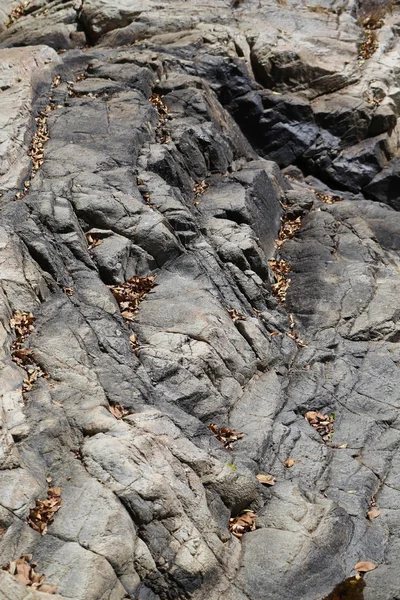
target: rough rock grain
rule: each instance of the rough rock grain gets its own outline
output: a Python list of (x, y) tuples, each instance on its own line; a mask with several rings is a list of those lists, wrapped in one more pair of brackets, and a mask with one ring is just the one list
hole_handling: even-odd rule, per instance
[[(387, 12), (377, 33), (378, 47), (370, 59), (360, 60), (364, 3), (277, 3), (273, 0), (226, 2), (86, 0), (81, 3), (39, 0), (24, 6), (16, 18), (8, 19), (17, 3), (0, 2), (1, 172), (0, 207), (0, 566), (29, 552), (60, 597), (71, 600), (254, 600), (321, 599), (352, 574), (357, 561), (373, 561), (378, 567), (365, 575), (364, 600), (396, 600), (399, 588), (399, 355), (400, 227), (398, 186), (399, 46), (399, 7)], [(156, 284), (141, 301), (133, 321), (124, 318), (112, 285), (153, 274)], [(46, 497), (49, 485), (61, 488), (62, 506), (43, 537), (26, 520), (36, 501)], [(23, 342), (42, 377), (27, 383), (31, 366), (18, 360), (11, 318), (16, 310), (34, 313), (34, 329)], [(0, 570), (0, 600), (38, 600), (43, 597)], [(239, 540), (229, 532), (229, 518), (249, 509), (257, 513), (256, 528)], [(38, 131), (36, 117), (44, 114), (49, 139), (44, 144), (43, 160), (33, 172), (29, 153)], [(332, 416), (334, 436), (325, 441), (304, 417), (311, 410)], [(227, 449), (210, 433), (210, 422), (245, 434)], [(288, 266), (284, 303), (275, 296), (277, 272), (272, 259)], [(257, 473), (272, 473), (277, 484), (265, 488), (256, 480)], [(382, 513), (371, 522), (365, 516), (374, 503)]]

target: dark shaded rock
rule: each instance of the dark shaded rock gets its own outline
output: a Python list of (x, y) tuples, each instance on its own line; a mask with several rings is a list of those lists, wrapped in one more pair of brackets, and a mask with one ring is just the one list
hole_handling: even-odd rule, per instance
[(378, 201), (388, 204), (398, 210), (400, 207), (400, 199), (399, 184), (400, 178), (399, 174), (400, 160), (395, 158), (390, 161), (382, 171), (375, 176), (375, 177), (364, 190), (366, 195)]

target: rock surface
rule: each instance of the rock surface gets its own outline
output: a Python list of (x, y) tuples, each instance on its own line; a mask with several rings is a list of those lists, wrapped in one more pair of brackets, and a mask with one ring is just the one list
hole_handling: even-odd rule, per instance
[[(352, 574), (357, 561), (373, 561), (377, 568), (364, 576), (364, 600), (397, 600), (400, 588), (400, 471), (399, 370), (400, 340), (398, 300), (400, 291), (399, 140), (400, 83), (398, 77), (400, 10), (369, 3), (241, 1), (86, 0), (75, 2), (35, 0), (25, 5), (0, 1), (1, 170), (0, 175), (0, 566), (29, 553), (58, 595), (43, 595), (0, 570), (0, 599), (137, 600), (319, 600)], [(37, 500), (46, 500), (49, 486), (60, 487), (63, 504), (43, 536), (26, 521)], [(156, 274), (133, 318), (112, 287)], [(257, 513), (256, 528), (238, 539), (229, 532), (229, 519), (249, 509)], [(324, 439), (304, 418), (308, 411), (321, 411), (333, 424), (335, 436)], [(245, 434), (226, 449), (207, 427), (211, 422)], [(33, 315), (29, 331), (18, 332), (17, 311)], [(372, 10), (380, 18), (371, 39), (364, 23)], [(258, 473), (273, 474), (277, 484), (265, 487), (255, 479)], [(362, 44), (376, 37), (376, 48), (370, 57), (362, 58)], [(380, 516), (370, 521), (367, 513), (375, 505)]]

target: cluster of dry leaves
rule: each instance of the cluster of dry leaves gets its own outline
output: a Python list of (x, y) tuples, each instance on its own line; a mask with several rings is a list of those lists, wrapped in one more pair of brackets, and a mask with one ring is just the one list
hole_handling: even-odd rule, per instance
[(229, 519), (229, 528), (234, 536), (240, 539), (243, 535), (243, 534), (256, 529), (255, 522), (258, 516), (253, 512), (249, 510), (244, 512), (237, 516)]
[(309, 411), (305, 414), (305, 418), (308, 422), (319, 434), (325, 442), (329, 441), (332, 437), (334, 432), (334, 416), (333, 412), (330, 416), (317, 411)]
[(148, 275), (144, 277), (140, 277), (136, 276), (125, 282), (124, 284), (109, 286), (110, 289), (118, 303), (121, 311), (121, 315), (128, 321), (133, 321), (137, 313), (140, 303), (151, 290), (157, 285), (155, 282), (156, 275)]
[(359, 49), (359, 55), (362, 60), (367, 60), (374, 54), (378, 47), (378, 40), (376, 31), (382, 27), (384, 23), (383, 19), (385, 11), (385, 7), (382, 7), (370, 12), (370, 13), (359, 21), (360, 26), (363, 28), (364, 36), (364, 40)]
[(47, 113), (52, 110), (55, 110), (59, 106), (51, 105), (47, 105), (44, 112), (41, 112), (35, 119), (37, 126), (36, 131), (32, 138), (29, 151), (28, 153), (33, 163), (29, 178), (24, 183), (23, 191), (16, 193), (15, 198), (16, 200), (23, 198), (30, 188), (32, 179), (34, 178), (38, 170), (44, 161), (44, 145), (49, 138), (47, 122)]
[(378, 47), (378, 41), (376, 31), (366, 28), (368, 29), (364, 29), (364, 34), (365, 38), (363, 42), (360, 47), (359, 53), (360, 57), (364, 60), (371, 58), (373, 54), (374, 54)]
[(205, 192), (208, 189), (209, 185), (205, 180), (203, 180), (195, 185), (192, 190), (195, 196), (194, 205), (197, 206), (200, 204), (199, 200), (200, 198)]
[(121, 419), (125, 416), (131, 414), (131, 411), (123, 407), (120, 403), (115, 403), (117, 404), (111, 404), (109, 405), (109, 409), (110, 413), (114, 415), (117, 419)]
[(289, 314), (290, 330), (290, 332), (286, 332), (286, 336), (293, 340), (299, 348), (303, 348), (307, 347), (307, 345), (301, 338), (299, 333), (295, 328), (295, 324), (294, 319), (292, 314)]
[(291, 219), (290, 217), (285, 215), (281, 219), (281, 225), (277, 240), (276, 239), (276, 244), (279, 248), (286, 240), (291, 239), (295, 236), (296, 232), (300, 229), (301, 225), (301, 218), (300, 216), (295, 219)]
[(234, 322), (247, 320), (247, 316), (239, 312), (235, 309), (228, 309), (228, 312), (230, 316), (233, 321)]
[(95, 237), (92, 233), (88, 232), (85, 235), (87, 242), (88, 245), (87, 248), (89, 251), (93, 249), (93, 248), (102, 244), (103, 243), (102, 240), (99, 239)]
[(6, 25), (7, 28), (11, 27), (15, 22), (23, 16), (25, 15), (26, 10), (31, 2), (27, 1), (26, 1), (14, 7), (11, 12), (8, 18)]
[[(39, 113), (35, 119), (36, 123), (36, 131), (33, 135), (28, 153), (32, 161), (33, 165), (29, 177), (24, 183), (24, 190), (15, 194), (15, 199), (20, 199), (27, 193), (31, 185), (31, 181), (35, 176), (38, 170), (44, 161), (44, 145), (49, 138), (48, 124), (47, 124), (49, 112), (61, 107), (61, 105), (49, 104), (45, 107), (45, 110)], [(61, 77), (58, 75), (53, 78), (51, 89), (52, 90), (57, 87), (61, 81)], [(26, 2), (13, 10), (17, 10), (21, 7), (23, 7), (23, 11), (25, 11), (30, 2)], [(49, 102), (52, 102), (52, 97), (50, 94), (49, 98)], [(21, 16), (25, 13), (23, 13), (18, 16)]]
[(48, 525), (53, 521), (54, 515), (60, 508), (62, 504), (61, 493), (60, 488), (48, 488), (48, 498), (44, 500), (36, 500), (36, 504), (34, 508), (30, 509), (29, 515), (27, 519), (28, 524), (35, 530), (44, 535), (46, 534)]
[(23, 391), (30, 391), (34, 382), (40, 377), (49, 377), (36, 362), (32, 349), (24, 346), (25, 340), (34, 329), (35, 318), (31, 312), (26, 312), (19, 310), (15, 310), (9, 324), (15, 332), (16, 338), (11, 347), (11, 356), (13, 361), (26, 371), (26, 376), (23, 383)]
[(340, 202), (344, 200), (341, 196), (328, 194), (324, 194), (324, 193), (313, 190), (313, 191), (318, 199), (323, 202), (327, 204), (333, 204), (337, 202)]
[(32, 170), (36, 172), (44, 162), (44, 145), (49, 138), (49, 135), (47, 121), (48, 116), (46, 111), (41, 113), (35, 118), (36, 124), (36, 131), (32, 139), (29, 154), (32, 160), (33, 164)]
[(54, 594), (57, 590), (57, 586), (44, 583), (45, 575), (39, 575), (35, 570), (37, 566), (35, 562), (32, 562), (32, 554), (24, 554), (19, 559), (11, 561), (4, 567), (1, 569), (8, 572), (23, 585), (43, 593)]
[(36, 130), (32, 138), (29, 151), (28, 153), (32, 161), (32, 168), (28, 179), (24, 183), (24, 188), (22, 192), (17, 192), (15, 196), (16, 199), (20, 199), (26, 194), (29, 189), (31, 184), (31, 180), (35, 177), (36, 173), (44, 161), (44, 145), (49, 138), (47, 122), (47, 112), (55, 108), (49, 105), (44, 112), (40, 112), (38, 116), (35, 118), (36, 124)]
[(244, 437), (243, 433), (238, 432), (232, 428), (228, 427), (220, 427), (214, 423), (208, 424), (208, 428), (213, 434), (217, 439), (219, 441), (228, 449), (232, 449), (232, 443)]
[[(145, 189), (141, 189), (140, 192), (144, 201), (145, 201), (147, 205), (151, 206), (151, 197), (149, 192), (144, 190)], [(140, 186), (144, 186), (144, 183), (142, 179), (138, 178), (137, 179), (137, 185)]]
[(159, 119), (159, 123), (157, 127), (156, 133), (157, 141), (162, 144), (168, 143), (170, 139), (169, 131), (166, 127), (167, 121), (171, 118), (169, 114), (168, 107), (163, 103), (162, 98), (159, 94), (153, 93), (149, 100), (156, 109), (158, 113)]
[(374, 496), (372, 496), (371, 499), (369, 509), (367, 513), (367, 518), (371, 521), (376, 518), (380, 516), (381, 512), (376, 506), (376, 501)]
[(282, 305), (285, 303), (287, 291), (289, 287), (291, 279), (287, 277), (291, 270), (291, 265), (283, 259), (278, 260), (269, 260), (268, 263), (270, 265), (271, 269), (274, 274), (275, 282), (272, 286), (272, 291), (277, 297), (279, 301)]
[(329, 8), (319, 5), (314, 5), (305, 4), (306, 8), (311, 12), (322, 14), (330, 15), (333, 14), (339, 15), (343, 13), (344, 9), (344, 7), (340, 7), (333, 9)]

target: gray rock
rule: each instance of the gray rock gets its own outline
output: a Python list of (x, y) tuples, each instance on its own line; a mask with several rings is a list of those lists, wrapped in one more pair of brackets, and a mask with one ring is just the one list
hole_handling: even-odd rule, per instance
[[(15, 4), (0, 3), (0, 31), (3, 117), (0, 223), (0, 566), (28, 552), (61, 595), (72, 600), (180, 600), (259, 600), (325, 597), (338, 582), (352, 575), (358, 560), (373, 560), (378, 568), (365, 576), (365, 597), (393, 600), (398, 588), (399, 517), (399, 399), (399, 244), (396, 188), (398, 143), (397, 116), (398, 10), (384, 16), (375, 54), (360, 65), (357, 49), (364, 34), (356, 20), (368, 7), (324, 2), (320, 7), (294, 3), (277, 6), (274, 0), (233, 2), (135, 2), (89, 0), (82, 5), (38, 0), (6, 22)], [(133, 322), (124, 320), (109, 286), (154, 272), (157, 285), (142, 298)], [(26, 520), (36, 501), (46, 499), (48, 486), (61, 487), (62, 505), (42, 537)], [(31, 168), (29, 154), (36, 117), (45, 107), (49, 139), (44, 143), (43, 163), (23, 190)], [(238, 540), (229, 532), (229, 519), (246, 510), (256, 511), (256, 528)], [(309, 410), (325, 413), (334, 425), (333, 437), (324, 438), (304, 417)], [(18, 334), (10, 321), (15, 310), (34, 313), (33, 330), (14, 343)], [(0, 598), (40, 598), (4, 574)], [(224, 447), (207, 426), (212, 423), (244, 434)], [(25, 383), (27, 360), (41, 368), (44, 376)], [(269, 473), (276, 478), (275, 486), (262, 486), (254, 476)], [(365, 519), (372, 502), (382, 511), (378, 519)], [(287, 286), (284, 302), (277, 299), (275, 284)], [(60, 52), (33, 45), (43, 41)], [(87, 232), (98, 242), (88, 247)], [(287, 270), (282, 284), (277, 268)]]

